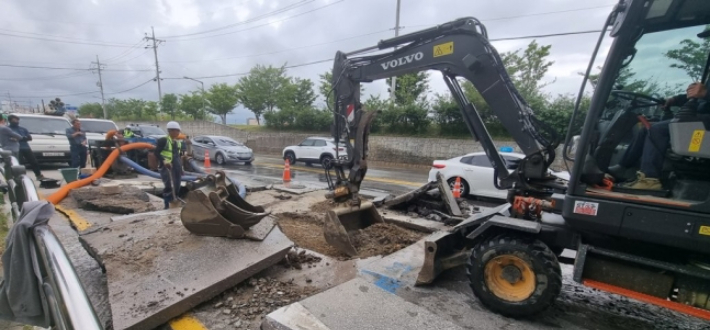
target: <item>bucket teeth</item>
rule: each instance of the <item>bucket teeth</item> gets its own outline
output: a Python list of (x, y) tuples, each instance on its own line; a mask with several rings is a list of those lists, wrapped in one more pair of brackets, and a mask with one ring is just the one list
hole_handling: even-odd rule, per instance
[(181, 220), (184, 226), (195, 235), (236, 238), (244, 238), (247, 231), (253, 226), (259, 223), (262, 219), (270, 214), (263, 207), (252, 205), (240, 197), (236, 186), (231, 182), (227, 182), (224, 171), (217, 171), (215, 175), (209, 175), (190, 184), (189, 191), (185, 200), (186, 202), (181, 211)]

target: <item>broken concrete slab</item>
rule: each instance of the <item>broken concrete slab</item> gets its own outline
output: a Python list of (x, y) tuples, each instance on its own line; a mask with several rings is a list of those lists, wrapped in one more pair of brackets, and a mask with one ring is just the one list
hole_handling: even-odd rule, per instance
[(437, 178), (437, 185), (441, 194), (442, 198), (444, 199), (445, 205), (448, 210), (450, 215), (459, 217), (463, 215), (456, 200), (453, 195), (448, 183), (441, 172), (438, 172), (436, 176)]
[(147, 212), (156, 210), (155, 206), (151, 201), (149, 194), (134, 186), (128, 185), (115, 185), (111, 186), (89, 186), (71, 190), (69, 196), (76, 201), (79, 207), (86, 210), (122, 214), (126, 214)]
[[(325, 329), (339, 330), (362, 329), (463, 329), (447, 320), (430, 312), (424, 308), (404, 300), (361, 278), (357, 278), (350, 281), (308, 298), (300, 302), (298, 307), (286, 306), (268, 315), (262, 324), (264, 329), (311, 329), (307, 327), (298, 327), (304, 324), (314, 324), (320, 327), (312, 329)], [(308, 312), (305, 318), (302, 313), (292, 313), (304, 309)]]
[(381, 211), (382, 217), (386, 222), (393, 223), (397, 225), (402, 227), (425, 232), (430, 233), (441, 230), (446, 230), (448, 227), (444, 223), (436, 221), (428, 220), (423, 218), (417, 217), (411, 217), (407, 215), (391, 211)]
[(185, 312), (264, 269), (279, 262), (294, 244), (277, 228), (273, 228), (262, 242), (243, 239), (218, 238), (193, 235), (182, 226), (178, 213), (159, 216), (153, 215), (146, 218), (125, 219), (111, 223), (94, 232), (81, 236), (82, 242), (90, 253), (102, 264), (106, 271), (111, 309), (113, 316), (113, 326), (114, 330), (133, 329), (152, 329)]

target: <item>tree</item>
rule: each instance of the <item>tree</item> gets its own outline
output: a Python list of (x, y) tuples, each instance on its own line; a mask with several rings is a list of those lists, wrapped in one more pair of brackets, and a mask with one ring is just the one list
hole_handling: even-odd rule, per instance
[(172, 120), (174, 120), (179, 111), (178, 106), (178, 97), (174, 94), (170, 93), (163, 95), (161, 102), (161, 110), (165, 113), (170, 114)]
[[(682, 69), (695, 81), (700, 81), (701, 79), (708, 52), (710, 51), (710, 39), (704, 38), (701, 42), (697, 42), (690, 39), (685, 39), (680, 42), (680, 47), (678, 48), (667, 51), (663, 56), (678, 62), (670, 65), (670, 67)], [(709, 25), (706, 30), (710, 29)]]
[(508, 73), (515, 86), (521, 95), (533, 109), (538, 109), (543, 106), (546, 95), (542, 92), (542, 88), (554, 82), (541, 82), (549, 68), (554, 62), (546, 60), (550, 53), (551, 45), (541, 46), (534, 39), (520, 55), (521, 48), (513, 52), (504, 53), (501, 57)]
[(432, 103), (431, 110), (435, 121), (439, 127), (439, 135), (463, 135), (469, 132), (467, 127), (465, 124), (460, 108), (458, 104), (451, 95), (444, 95), (436, 94)]
[[(422, 71), (421, 72), (406, 74), (397, 77), (395, 89), (395, 103), (401, 105), (417, 102), (424, 99), (429, 89), (428, 80), (428, 76), (426, 72)], [(387, 86), (391, 86), (391, 78), (386, 78)], [(388, 92), (391, 92), (391, 87), (388, 87)]]
[(271, 66), (257, 65), (250, 70), (249, 75), (241, 78), (237, 85), (239, 100), (246, 108), (253, 112), (256, 117), (258, 123), (261, 115), (266, 111), (273, 112), (279, 101), (281, 89), (290, 82), (285, 73), (286, 71), (284, 66), (276, 68)]
[[(665, 83), (662, 85), (656, 80), (651, 77), (647, 79), (636, 79), (635, 74), (630, 67), (623, 67), (617, 74), (614, 87), (616, 89), (650, 95), (656, 94), (662, 97), (666, 97), (674, 95), (681, 91), (683, 86), (672, 85)], [(600, 73), (589, 74), (589, 81), (592, 86), (596, 86), (599, 79)], [(601, 66), (596, 68), (601, 71)], [(583, 73), (578, 74), (583, 75)]]
[(96, 118), (103, 118), (103, 109), (100, 103), (85, 103), (80, 106), (78, 110), (78, 113), (80, 117)]
[(313, 90), (313, 82), (309, 79), (295, 78), (282, 86), (277, 102), (277, 106), (280, 110), (291, 109), (302, 109), (312, 107), (316, 97), (315, 93)]
[(143, 113), (146, 118), (156, 118), (158, 114), (159, 110), (158, 102), (152, 101), (146, 101), (144, 105)]
[(204, 119), (203, 108), (205, 104), (203, 100), (203, 95), (199, 92), (194, 91), (189, 94), (184, 94), (180, 95), (179, 100), (179, 109), (184, 113), (190, 116), (195, 120), (200, 119)]
[(211, 87), (206, 93), (205, 97), (209, 105), (209, 111), (221, 118), (222, 124), (226, 124), (226, 116), (233, 111), (233, 109), (239, 104), (239, 99), (237, 91), (237, 87), (223, 83), (211, 85)]
[(126, 109), (126, 116), (132, 118), (139, 120), (144, 118), (144, 109), (146, 101), (141, 99), (137, 99), (131, 98), (123, 101), (125, 105)]

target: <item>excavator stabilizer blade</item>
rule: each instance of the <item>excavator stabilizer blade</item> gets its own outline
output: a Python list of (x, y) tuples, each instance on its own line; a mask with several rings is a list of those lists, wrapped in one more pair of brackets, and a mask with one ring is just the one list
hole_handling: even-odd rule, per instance
[(216, 175), (210, 175), (196, 181), (188, 186), (189, 191), (187, 195), (186, 202), (181, 211), (181, 220), (184, 226), (195, 235), (236, 238), (244, 238), (250, 228), (259, 223), (262, 219), (270, 214), (263, 207), (251, 205), (240, 197), (237, 190), (232, 183), (225, 180), (226, 176), (224, 172), (218, 171)]
[(345, 206), (336, 208), (327, 212), (325, 217), (324, 226), (324, 239), (331, 245), (351, 257), (357, 256), (358, 252), (351, 238), (350, 233), (370, 226), (377, 223), (384, 223), (383, 219), (371, 202), (364, 202), (358, 207)]
[(462, 240), (459, 232), (439, 232), (426, 239), (425, 244), (425, 259), (416, 281), (416, 285), (423, 285), (432, 283), (443, 271), (452, 268), (465, 264), (470, 255), (470, 250), (460, 247), (459, 244)]

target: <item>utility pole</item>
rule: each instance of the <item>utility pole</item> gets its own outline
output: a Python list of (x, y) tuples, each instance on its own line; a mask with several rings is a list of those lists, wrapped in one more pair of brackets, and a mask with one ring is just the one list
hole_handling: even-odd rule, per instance
[(101, 70), (101, 66), (98, 55), (96, 55), (97, 62), (92, 62), (92, 64), (97, 64), (97, 68), (99, 79), (98, 85), (100, 88), (101, 93), (102, 105), (103, 115), (104, 119), (107, 119), (107, 111), (105, 107), (104, 90), (102, 80)]
[(192, 78), (185, 76), (182, 78), (192, 80), (200, 83), (201, 84), (202, 96), (202, 113), (201, 113), (203, 121), (206, 113), (205, 102), (205, 97), (204, 84), (202, 81)]
[(160, 103), (162, 100), (162, 93), (160, 81), (161, 81), (160, 77), (160, 73), (158, 57), (157, 52), (157, 47), (159, 43), (164, 42), (164, 40), (160, 40), (155, 38), (154, 28), (152, 27), (151, 26), (152, 33), (152, 37), (148, 37), (147, 35), (143, 38), (146, 40), (152, 40), (153, 44), (153, 46), (147, 46), (144, 48), (153, 48), (154, 52), (155, 59), (156, 77), (154, 80), (157, 81), (158, 86), (159, 98), (158, 102)]
[[(397, 0), (396, 11), (396, 18), (395, 33), (395, 37), (399, 36), (400, 24), (400, 4), (401, 0)], [(390, 98), (393, 103), (395, 100), (396, 76), (393, 76), (391, 79), (390, 94)]]

